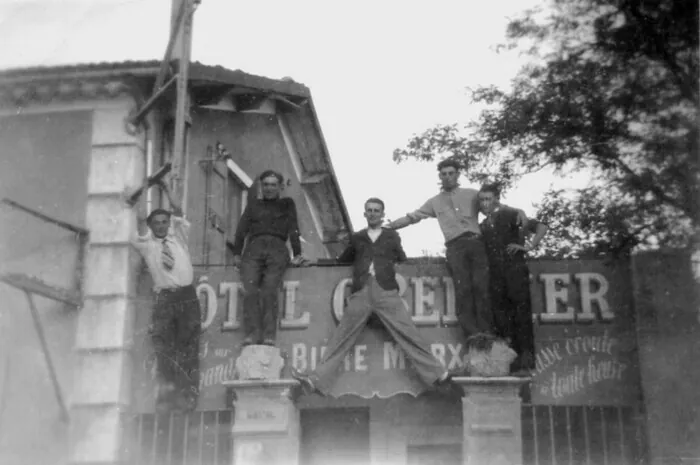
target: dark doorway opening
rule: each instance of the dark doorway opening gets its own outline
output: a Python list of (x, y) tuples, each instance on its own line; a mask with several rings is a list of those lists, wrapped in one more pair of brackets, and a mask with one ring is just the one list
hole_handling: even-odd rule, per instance
[(331, 408), (329, 409), (306, 409), (301, 411), (301, 433), (300, 464), (309, 465), (364, 465), (370, 463), (369, 418), (369, 408)]

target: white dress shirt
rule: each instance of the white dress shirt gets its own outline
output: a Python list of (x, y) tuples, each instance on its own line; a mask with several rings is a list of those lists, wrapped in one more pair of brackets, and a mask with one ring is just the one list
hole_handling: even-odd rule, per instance
[[(131, 240), (132, 245), (140, 252), (146, 262), (153, 279), (155, 290), (178, 288), (191, 285), (194, 277), (188, 246), (190, 223), (183, 217), (171, 216), (171, 225), (167, 235), (164, 239), (156, 238), (150, 229), (144, 236), (134, 234)], [(174, 259), (174, 267), (169, 271), (164, 267), (162, 259), (163, 241), (165, 239)]]

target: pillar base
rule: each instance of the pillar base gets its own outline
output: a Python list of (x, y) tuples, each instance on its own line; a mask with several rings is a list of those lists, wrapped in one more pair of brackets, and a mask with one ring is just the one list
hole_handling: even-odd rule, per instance
[(463, 413), (463, 465), (518, 465), (522, 463), (521, 401), (519, 394), (521, 386), (530, 382), (530, 378), (500, 377), (479, 378), (473, 377), (458, 377), (453, 380), (465, 391), (462, 399)]
[(251, 380), (231, 381), (225, 383), (229, 398), (233, 399), (234, 411), (234, 418), (232, 430), (233, 438), (233, 452), (232, 463), (239, 465), (298, 465), (300, 438), (300, 421), (299, 412), (291, 396), (298, 381), (286, 380)]

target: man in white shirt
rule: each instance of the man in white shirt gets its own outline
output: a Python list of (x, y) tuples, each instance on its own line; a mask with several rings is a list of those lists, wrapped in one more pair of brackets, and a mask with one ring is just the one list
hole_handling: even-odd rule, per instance
[(321, 364), (311, 373), (302, 373), (293, 368), (292, 376), (300, 382), (305, 392), (325, 395), (331, 388), (339, 368), (373, 315), (377, 317), (412, 363), (416, 372), (427, 387), (433, 387), (442, 392), (451, 394), (459, 391), (447, 369), (433, 355), (427, 342), (422, 336), (406, 311), (398, 292), (398, 284), (396, 280), (395, 263), (407, 260), (399, 234), (392, 230), (382, 228), (384, 213), (384, 202), (377, 198), (369, 198), (365, 204), (365, 215), (368, 227), (352, 235), (348, 246), (338, 259), (339, 263), (353, 264), (352, 292), (339, 325), (331, 336)]
[(156, 410), (163, 413), (172, 410), (189, 411), (196, 406), (199, 384), (199, 339), (201, 331), (201, 317), (199, 303), (193, 282), (194, 276), (188, 245), (190, 223), (184, 218), (180, 201), (171, 193), (166, 184), (158, 184), (168, 197), (173, 212), (158, 208), (153, 210), (147, 218), (139, 217), (138, 233), (132, 236), (131, 242), (144, 258), (154, 282), (155, 299), (151, 321), (150, 332), (154, 349), (156, 353), (159, 382)]

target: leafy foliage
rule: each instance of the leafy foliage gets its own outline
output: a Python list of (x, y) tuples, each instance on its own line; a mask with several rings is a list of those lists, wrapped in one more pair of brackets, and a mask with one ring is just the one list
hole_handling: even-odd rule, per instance
[(458, 124), (434, 127), (412, 138), (405, 148), (395, 150), (394, 159), (398, 162), (408, 158), (430, 161), (446, 157), (457, 157), (468, 168), (468, 180), (477, 183), (499, 181), (507, 190), (525, 174), (552, 167), (555, 173), (587, 172), (591, 177), (590, 187), (575, 191), (550, 191), (539, 206), (539, 215), (551, 225), (545, 248), (549, 255), (566, 256), (627, 252), (636, 246), (686, 246), (700, 225), (698, 199), (698, 127), (698, 1), (685, 0), (553, 0), (548, 10), (529, 10), (508, 25), (506, 48), (521, 50), (530, 57), (529, 63), (516, 75), (508, 92), (488, 85), (472, 91), (472, 101), (485, 107), (478, 119), (462, 127)]

